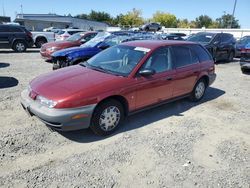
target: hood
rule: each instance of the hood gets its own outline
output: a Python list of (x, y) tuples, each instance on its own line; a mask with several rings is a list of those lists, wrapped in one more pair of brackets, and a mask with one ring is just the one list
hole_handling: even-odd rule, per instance
[(91, 47), (71, 47), (73, 48), (69, 48), (57, 51), (52, 54), (53, 57), (64, 56), (66, 56), (73, 53), (76, 53), (88, 51), (91, 51), (95, 48)]
[(56, 41), (54, 42), (50, 42), (43, 45), (44, 48), (57, 47), (69, 47), (75, 44), (76, 42), (77, 41), (71, 42), (73, 41)]
[(76, 98), (80, 97), (79, 101), (91, 97), (96, 96), (100, 93), (102, 93), (114, 86), (116, 82), (120, 80), (125, 78), (93, 70), (89, 68), (84, 67), (80, 65), (76, 65), (58, 70), (38, 77), (31, 81), (30, 85), (33, 91), (37, 94), (52, 100), (59, 101), (64, 101), (69, 99), (74, 98), (74, 101), (78, 101)]

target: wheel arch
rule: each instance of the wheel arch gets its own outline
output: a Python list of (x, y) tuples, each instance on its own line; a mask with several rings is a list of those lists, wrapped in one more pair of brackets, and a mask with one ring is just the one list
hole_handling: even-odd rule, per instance
[(126, 98), (120, 95), (111, 95), (113, 96), (109, 96), (104, 98), (99, 102), (95, 108), (96, 110), (97, 106), (98, 106), (109, 100), (113, 100), (112, 99), (117, 101), (121, 103), (123, 107), (124, 111), (124, 116), (127, 116), (129, 111), (129, 106), (128, 102)]

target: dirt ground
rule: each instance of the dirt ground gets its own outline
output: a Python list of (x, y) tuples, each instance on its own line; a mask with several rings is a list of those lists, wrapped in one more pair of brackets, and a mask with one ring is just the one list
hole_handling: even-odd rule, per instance
[(217, 80), (208, 90), (203, 100), (198, 103), (192, 103), (185, 99), (130, 116), (123, 125), (114, 135), (107, 137), (98, 137), (89, 130), (84, 130), (66, 133), (54, 132), (50, 130), (42, 123), (34, 117), (30, 118), (22, 108), (20, 104), (20, 92), (27, 87), (30, 80), (39, 75), (51, 71), (52, 66), (41, 59), (37, 50), (33, 49), (26, 53), (20, 54), (5, 50), (0, 51), (0, 183), (0, 187), (118, 187), (198, 187), (239, 187), (250, 188), (250, 75), (241, 73), (238, 61), (216, 64)]

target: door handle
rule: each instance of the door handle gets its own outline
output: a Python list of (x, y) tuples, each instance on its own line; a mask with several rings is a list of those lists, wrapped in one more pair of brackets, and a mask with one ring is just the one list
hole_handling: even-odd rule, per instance
[(168, 77), (167, 76), (166, 80), (170, 81), (174, 79), (172, 77)]
[(196, 74), (199, 72), (197, 71), (192, 72), (195, 74)]

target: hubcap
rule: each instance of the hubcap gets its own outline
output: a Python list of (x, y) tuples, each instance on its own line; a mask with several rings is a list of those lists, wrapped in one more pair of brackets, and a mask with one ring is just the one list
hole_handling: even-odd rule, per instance
[(205, 86), (204, 82), (200, 82), (197, 86), (195, 90), (195, 96), (198, 100), (199, 99), (203, 96), (205, 90)]
[(118, 108), (115, 106), (111, 106), (104, 109), (104, 110), (101, 115), (99, 120), (99, 124), (102, 130), (107, 131), (109, 131), (115, 128), (118, 124), (120, 120), (120, 112), (119, 108)]
[(23, 51), (25, 48), (24, 44), (22, 43), (17, 43), (16, 48), (18, 51)]

